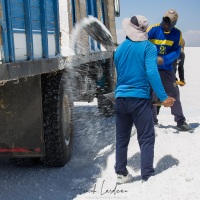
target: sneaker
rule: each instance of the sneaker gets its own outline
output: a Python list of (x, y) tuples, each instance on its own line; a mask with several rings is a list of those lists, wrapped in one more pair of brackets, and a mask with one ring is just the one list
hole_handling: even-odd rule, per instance
[(131, 174), (127, 174), (126, 176), (122, 175), (119, 175), (118, 173), (117, 178), (117, 184), (122, 184), (130, 182), (133, 178)]
[(181, 131), (191, 131), (192, 129), (188, 124), (184, 121), (185, 122), (177, 123), (177, 129)]

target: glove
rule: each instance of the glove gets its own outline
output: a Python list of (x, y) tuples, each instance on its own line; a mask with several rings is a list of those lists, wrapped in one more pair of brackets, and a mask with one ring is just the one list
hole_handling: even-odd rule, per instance
[(187, 83), (183, 80), (181, 81), (176, 81), (177, 85), (182, 86), (183, 86)]

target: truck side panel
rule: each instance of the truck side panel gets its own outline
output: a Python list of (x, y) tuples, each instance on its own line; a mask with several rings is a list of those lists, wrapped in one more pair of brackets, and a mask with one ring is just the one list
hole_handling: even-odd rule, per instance
[(2, 8), (3, 12), (2, 19), (4, 22), (3, 28), (4, 30), (3, 34), (5, 39), (3, 43), (4, 49), (8, 49), (8, 53), (4, 51), (3, 62), (11, 62), (44, 58), (54, 57), (59, 54), (59, 34), (58, 11), (58, 0), (25, 0), (2, 0)]

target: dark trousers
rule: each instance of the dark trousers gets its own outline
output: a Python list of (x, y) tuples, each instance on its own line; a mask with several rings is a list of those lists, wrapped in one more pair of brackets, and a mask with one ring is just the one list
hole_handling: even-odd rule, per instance
[[(167, 94), (167, 95), (172, 97), (176, 100), (171, 108), (171, 114), (174, 115), (174, 121), (178, 123), (181, 123), (186, 120), (185, 119), (183, 112), (181, 103), (180, 98), (180, 94), (178, 86), (176, 83), (176, 79), (175, 74), (173, 71), (163, 70), (159, 70), (160, 75), (162, 82), (162, 83)], [(152, 106), (152, 110), (154, 122), (158, 122), (157, 117), (158, 111), (157, 113), (157, 108), (156, 106)], [(153, 101), (159, 100), (153, 91), (152, 96)]]
[(128, 97), (121, 97), (116, 99), (115, 107), (116, 115), (116, 156), (115, 173), (123, 175), (127, 175), (128, 172), (126, 167), (127, 163), (127, 154), (128, 146), (130, 139), (131, 132), (133, 124), (135, 125), (137, 132), (137, 137), (141, 153), (141, 173), (142, 179), (146, 179), (154, 174), (153, 164), (154, 154), (155, 133), (154, 128), (151, 107), (151, 100), (138, 98)]

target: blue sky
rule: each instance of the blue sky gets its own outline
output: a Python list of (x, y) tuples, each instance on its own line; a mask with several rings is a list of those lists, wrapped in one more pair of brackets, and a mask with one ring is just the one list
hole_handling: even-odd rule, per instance
[(176, 9), (179, 15), (179, 18), (176, 27), (180, 29), (184, 38), (186, 42), (186, 46), (195, 47), (200, 46), (200, 13), (199, 9), (200, 5), (200, 0), (136, 0), (138, 1), (132, 0), (120, 0), (120, 17), (115, 18), (116, 22), (117, 32), (118, 43), (121, 43), (125, 37), (125, 33), (122, 29), (121, 23), (123, 18), (130, 17), (137, 15), (143, 15), (149, 20), (149, 25), (161, 22), (163, 14), (169, 9), (172, 8)]

